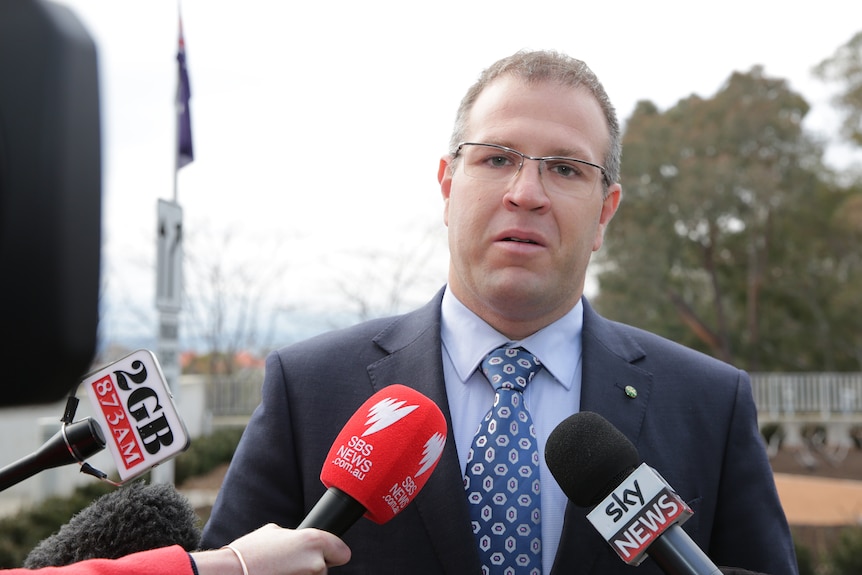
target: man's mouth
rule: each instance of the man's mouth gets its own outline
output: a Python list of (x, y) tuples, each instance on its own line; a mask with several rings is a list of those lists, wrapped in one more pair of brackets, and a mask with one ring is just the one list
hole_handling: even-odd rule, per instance
[(502, 241), (509, 241), (521, 243), (535, 244), (538, 245), (535, 241), (528, 239), (519, 238), (513, 237), (507, 237), (502, 239), (504, 240)]

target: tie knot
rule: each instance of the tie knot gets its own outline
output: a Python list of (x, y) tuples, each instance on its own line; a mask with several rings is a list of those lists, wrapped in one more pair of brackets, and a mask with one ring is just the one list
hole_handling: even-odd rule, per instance
[(503, 388), (523, 392), (527, 385), (541, 368), (541, 364), (535, 356), (522, 347), (512, 348), (500, 347), (489, 353), (482, 364), (482, 369), (485, 376), (496, 390)]

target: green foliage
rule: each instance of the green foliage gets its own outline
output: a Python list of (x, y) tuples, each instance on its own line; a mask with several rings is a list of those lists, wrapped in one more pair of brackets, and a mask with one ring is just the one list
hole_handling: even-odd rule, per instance
[(734, 73), (718, 93), (708, 100), (692, 95), (663, 113), (650, 102), (640, 102), (626, 125), (622, 171), (623, 201), (606, 234), (603, 250), (597, 254), (599, 293), (593, 304), (606, 316), (647, 329), (753, 371), (854, 371), (862, 368), (862, 341), (857, 318), (862, 316), (862, 300), (857, 296), (862, 282), (862, 258), (857, 247), (862, 239), (862, 186), (841, 187), (822, 161), (822, 148), (801, 127), (810, 106), (781, 79), (767, 78), (757, 66), (746, 74)]
[(76, 513), (90, 504), (94, 499), (111, 491), (115, 488), (104, 482), (96, 482), (76, 489), (70, 497), (50, 497), (36, 505), (13, 516), (0, 519), (0, 568), (20, 567), (30, 550), (43, 539), (54, 533)]
[(192, 441), (188, 449), (176, 457), (175, 461), (174, 478), (176, 484), (180, 485), (189, 478), (207, 473), (219, 465), (230, 461), (245, 427), (231, 427), (217, 430), (204, 438), (199, 438)]
[(862, 571), (862, 528), (856, 527), (844, 530), (841, 535), (837, 544), (830, 554), (831, 572), (832, 575), (859, 575)]
[(814, 73), (823, 80), (839, 82), (842, 86), (842, 90), (835, 98), (834, 102), (844, 115), (844, 121), (841, 129), (842, 135), (850, 141), (862, 146), (862, 32), (858, 32), (844, 45), (839, 48), (833, 56), (823, 61), (814, 69)]
[[(30, 550), (45, 538), (54, 533), (76, 513), (86, 507), (96, 499), (116, 488), (107, 483), (94, 480), (94, 483), (78, 488), (70, 497), (52, 497), (14, 515), (0, 519), (0, 568), (20, 567)], [(219, 429), (210, 435), (194, 439), (188, 449), (175, 458), (175, 483), (180, 486), (187, 478), (205, 474), (219, 465), (230, 462), (244, 427)]]
[(807, 547), (797, 544), (795, 546), (796, 557), (799, 575), (815, 575), (816, 571), (814, 565), (814, 558), (811, 550)]

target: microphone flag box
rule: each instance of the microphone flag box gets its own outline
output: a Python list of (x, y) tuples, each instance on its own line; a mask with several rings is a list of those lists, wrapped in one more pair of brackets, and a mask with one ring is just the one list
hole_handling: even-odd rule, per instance
[(603, 500), (587, 515), (588, 519), (624, 562), (631, 565), (639, 565), (646, 556), (647, 549), (658, 537), (673, 525), (684, 523), (693, 513), (691, 509), (657, 472), (644, 462), (608, 496)]
[(403, 510), (424, 486), (440, 458), (446, 442), (447, 428), (445, 418), (437, 405), (416, 390), (400, 384), (392, 384), (379, 391), (362, 404), (337, 437), (328, 454), (320, 476), (322, 482), (328, 488), (336, 487), (352, 497), (366, 509), (364, 516), (379, 524), (385, 523)]
[(110, 452), (122, 481), (126, 481), (142, 474), (151, 468), (177, 455), (188, 448), (190, 440), (186, 427), (177, 410), (160, 366), (154, 354), (148, 350), (138, 350), (85, 377), (81, 384), (86, 390), (94, 411), (94, 418), (102, 428)]

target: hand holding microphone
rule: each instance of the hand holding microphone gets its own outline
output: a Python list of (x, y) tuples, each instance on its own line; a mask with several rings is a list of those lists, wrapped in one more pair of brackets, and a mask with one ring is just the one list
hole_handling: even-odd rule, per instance
[[(324, 573), (327, 567), (342, 565), (350, 559), (350, 549), (338, 537), (363, 515), (377, 523), (387, 522), (405, 508), (425, 484), (440, 458), (446, 441), (446, 421), (440, 409), (421, 393), (401, 385), (391, 385), (370, 397), (350, 419), (332, 445), (320, 476), (328, 490), (295, 531), (268, 525), (231, 542), (228, 548), (191, 553), (200, 575), (271, 575), (293, 573)], [(31, 552), (27, 565), (31, 567), (66, 564), (91, 558), (150, 557), (157, 562), (166, 545), (180, 545), (190, 551), (199, 539), (194, 514), (185, 498), (168, 485), (145, 486), (140, 481), (100, 498)], [(126, 555), (162, 546), (151, 555)]]
[[(249, 575), (290, 575), (326, 573), (328, 568), (343, 565), (349, 561), (351, 554), (349, 547), (338, 537), (330, 533), (315, 529), (294, 530), (281, 528), (274, 524), (268, 524), (233, 541), (229, 546), (235, 556), (225, 558), (220, 555), (228, 546), (219, 550), (192, 553), (199, 575), (239, 575), (247, 570)], [(238, 561), (242, 556), (242, 564)]]
[(326, 458), (320, 477), (328, 490), (297, 528), (315, 527), (340, 536), (363, 515), (378, 524), (385, 523), (404, 509), (415, 497), (425, 484), (440, 458), (446, 441), (447, 431), (445, 418), (437, 405), (416, 390), (396, 383), (377, 392), (360, 407), (346, 424), (334, 442)]

